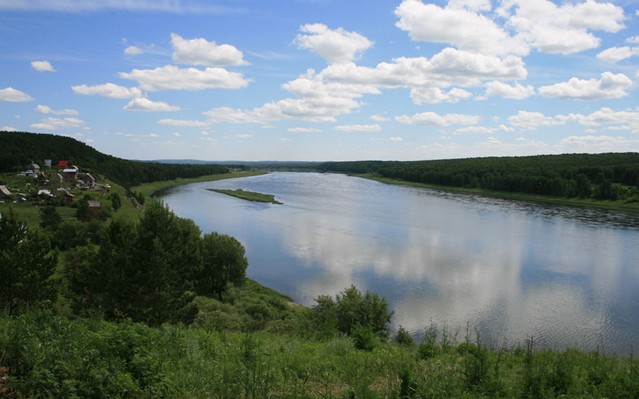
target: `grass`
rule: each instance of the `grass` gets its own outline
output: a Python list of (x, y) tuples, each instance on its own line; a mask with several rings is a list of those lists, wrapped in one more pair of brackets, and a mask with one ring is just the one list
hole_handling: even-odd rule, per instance
[(227, 179), (247, 177), (261, 175), (267, 173), (263, 171), (241, 171), (237, 172), (233, 172), (226, 174), (219, 174), (203, 176), (195, 178), (180, 178), (172, 180), (147, 183), (137, 186), (131, 188), (131, 191), (139, 192), (146, 197), (154, 197), (159, 195), (162, 191), (167, 190), (173, 187), (185, 184), (220, 180)]
[(281, 202), (277, 201), (273, 195), (260, 193), (256, 192), (247, 191), (242, 189), (231, 190), (225, 189), (217, 189), (209, 188), (208, 190), (223, 194), (253, 202), (259, 202), (277, 204), (282, 204)]
[(436, 190), (454, 193), (466, 194), (511, 200), (527, 201), (576, 207), (586, 207), (639, 213), (639, 201), (628, 202), (623, 200), (598, 200), (590, 198), (573, 198), (559, 197), (510, 192), (494, 191), (476, 188), (469, 188), (445, 186), (412, 182), (382, 177), (375, 174), (353, 174), (355, 176), (389, 184), (413, 187), (428, 188)]
[(0, 367), (4, 375), (0, 388), (8, 397), (84, 397), (191, 398), (195, 397), (226, 398), (476, 398), (498, 397), (519, 398), (576, 398), (637, 397), (639, 393), (639, 364), (636, 359), (606, 357), (598, 353), (587, 353), (576, 351), (536, 351), (532, 339), (520, 347), (490, 350), (467, 340), (460, 343), (428, 343), (431, 347), (425, 351), (418, 345), (401, 345), (390, 342), (379, 343), (370, 351), (357, 350), (350, 338), (337, 337), (320, 341), (306, 339), (289, 330), (288, 334), (268, 332), (233, 332), (166, 324), (156, 329), (130, 322), (113, 323), (95, 319), (66, 319), (42, 310), (36, 310), (15, 318), (0, 315)]

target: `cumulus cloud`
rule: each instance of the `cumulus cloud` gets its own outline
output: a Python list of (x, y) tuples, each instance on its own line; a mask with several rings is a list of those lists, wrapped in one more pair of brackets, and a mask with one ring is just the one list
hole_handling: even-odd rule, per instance
[(534, 130), (540, 127), (548, 127), (562, 125), (574, 119), (572, 116), (559, 115), (553, 116), (547, 116), (544, 114), (539, 112), (519, 111), (517, 114), (508, 118), (508, 122), (515, 127), (528, 130)]
[(598, 47), (601, 40), (592, 33), (598, 31), (615, 33), (624, 28), (624, 9), (613, 4), (589, 0), (579, 3), (567, 3), (559, 6), (549, 0), (502, 0), (499, 7), (493, 12), (490, 0), (450, 0), (446, 6), (439, 6), (435, 4), (426, 4), (421, 0), (405, 0), (396, 8), (395, 13), (398, 18), (396, 26), (408, 33), (412, 40), (447, 44), (466, 51), (492, 55), (509, 55), (526, 56), (532, 48), (542, 52), (562, 54), (574, 53)]
[(509, 33), (488, 17), (477, 12), (490, 9), (490, 2), (481, 1), (469, 2), (454, 1), (446, 7), (440, 7), (434, 4), (425, 4), (420, 0), (405, 0), (396, 8), (395, 13), (399, 20), (395, 25), (408, 33), (413, 40), (448, 44), (462, 50), (491, 55), (526, 55), (529, 50), (526, 44), (518, 38), (509, 36)]
[(411, 125), (413, 124), (426, 125), (442, 126), (461, 125), (474, 125), (480, 123), (482, 117), (478, 116), (459, 114), (446, 114), (442, 115), (432, 112), (423, 112), (411, 116), (405, 115), (399, 116), (395, 118), (399, 123)]
[(49, 117), (42, 120), (41, 122), (30, 125), (32, 128), (42, 130), (54, 130), (74, 128), (78, 128), (84, 126), (84, 121), (80, 119), (71, 117), (67, 118), (61, 118)]
[(174, 33), (171, 36), (171, 43), (174, 49), (172, 58), (174, 62), (182, 64), (200, 65), (204, 66), (217, 67), (244, 65), (248, 64), (243, 58), (242, 52), (232, 45), (226, 44), (217, 45), (214, 41), (209, 41), (203, 38), (190, 39), (186, 39)]
[(415, 104), (435, 104), (445, 102), (454, 103), (472, 97), (471, 93), (465, 90), (457, 88), (454, 88), (447, 92), (444, 91), (437, 87), (428, 87), (424, 88), (415, 88), (411, 90), (411, 98)]
[(157, 112), (168, 112), (179, 111), (181, 107), (170, 105), (164, 102), (159, 102), (148, 100), (150, 99), (139, 97), (141, 98), (134, 98), (127, 104), (123, 108), (124, 110), (129, 111)]
[(14, 132), (18, 131), (18, 129), (12, 126), (5, 125), (0, 128), (0, 131), (5, 131)]
[(87, 95), (97, 95), (110, 98), (119, 99), (127, 99), (141, 97), (142, 93), (140, 89), (136, 88), (129, 88), (110, 83), (90, 86), (84, 84), (80, 85), (72, 86), (73, 93)]
[(178, 127), (204, 127), (209, 124), (203, 121), (191, 120), (166, 119), (162, 119), (158, 121), (159, 124)]
[(605, 50), (597, 54), (597, 58), (605, 62), (612, 63), (616, 63), (625, 59), (635, 56), (639, 55), (639, 47), (633, 47), (623, 46), (621, 47), (612, 47)]
[(11, 102), (28, 102), (33, 101), (33, 98), (27, 94), (19, 90), (15, 89), (11, 87), (6, 87), (8, 88), (0, 89), (0, 101)]
[(382, 130), (381, 126), (374, 124), (373, 125), (367, 124), (352, 124), (350, 125), (339, 125), (335, 127), (335, 131), (346, 132), (377, 132)]
[(39, 72), (55, 72), (55, 70), (49, 61), (44, 60), (42, 61), (33, 61), (32, 60), (31, 65), (33, 69)]
[(39, 105), (34, 109), (39, 113), (45, 114), (64, 115), (77, 115), (80, 113), (76, 110), (72, 109), (54, 110), (48, 106), (44, 105)]
[(535, 90), (531, 85), (524, 86), (518, 82), (514, 86), (498, 81), (492, 81), (486, 84), (486, 96), (495, 96), (512, 99), (523, 99), (531, 96), (535, 94)]
[(355, 60), (366, 50), (372, 46), (374, 42), (355, 32), (348, 32), (342, 28), (332, 29), (323, 24), (316, 23), (303, 25), (300, 29), (302, 33), (297, 35), (294, 42), (300, 48), (307, 49), (317, 54), (331, 64), (336, 63), (351, 62)]
[(375, 121), (378, 122), (385, 122), (389, 121), (389, 118), (382, 115), (377, 114), (370, 116), (370, 119)]
[(616, 33), (625, 27), (623, 21), (625, 17), (623, 8), (610, 3), (599, 2), (591, 0), (578, 3), (568, 2), (559, 6), (548, 0), (504, 0), (497, 13), (507, 20), (507, 24), (518, 31), (518, 36), (524, 40), (532, 47), (542, 52), (560, 54), (569, 54), (599, 47), (600, 39), (594, 35), (591, 31), (602, 31), (610, 33)]
[(604, 72), (599, 79), (594, 79), (584, 80), (572, 77), (569, 81), (547, 86), (543, 86), (539, 88), (539, 93), (544, 96), (552, 97), (591, 100), (620, 98), (629, 94), (625, 91), (632, 86), (632, 80), (623, 74), (614, 74), (610, 72)]
[(216, 88), (233, 89), (245, 88), (250, 83), (240, 73), (228, 71), (222, 68), (214, 67), (208, 67), (203, 70), (192, 68), (181, 68), (171, 65), (167, 65), (153, 69), (134, 69), (128, 73), (123, 72), (118, 75), (122, 78), (137, 81), (142, 89), (147, 91), (168, 90), (199, 90)]

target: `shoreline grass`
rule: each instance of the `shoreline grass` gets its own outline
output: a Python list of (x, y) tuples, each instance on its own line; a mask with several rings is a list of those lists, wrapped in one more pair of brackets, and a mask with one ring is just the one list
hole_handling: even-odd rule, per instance
[(232, 190), (224, 189), (220, 189), (208, 188), (207, 190), (223, 194), (237, 198), (253, 202), (269, 203), (276, 204), (282, 204), (282, 202), (277, 201), (274, 196), (270, 194), (266, 194), (255, 192), (248, 191), (241, 189)]
[(352, 176), (363, 178), (376, 181), (387, 184), (411, 187), (426, 188), (444, 192), (472, 195), (476, 195), (507, 200), (523, 201), (583, 208), (594, 208), (635, 213), (639, 213), (639, 202), (628, 202), (620, 201), (587, 199), (556, 197), (522, 193), (495, 191), (473, 188), (456, 187), (412, 182), (382, 177), (371, 173), (366, 174), (352, 174)]
[(226, 174), (218, 174), (202, 176), (195, 178), (179, 178), (172, 180), (155, 182), (142, 184), (131, 188), (132, 191), (138, 192), (147, 197), (153, 198), (158, 196), (167, 190), (181, 185), (193, 183), (215, 181), (220, 180), (256, 176), (266, 174), (269, 172), (252, 170), (250, 171), (245, 171), (233, 172)]

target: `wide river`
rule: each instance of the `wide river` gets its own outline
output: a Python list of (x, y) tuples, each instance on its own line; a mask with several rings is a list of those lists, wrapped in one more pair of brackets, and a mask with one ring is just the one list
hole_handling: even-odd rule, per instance
[[(627, 355), (639, 351), (639, 216), (614, 212), (508, 201), (390, 185), (338, 174), (293, 173), (276, 172), (268, 175), (178, 186), (161, 198), (179, 216), (193, 219), (204, 232), (216, 231), (234, 236), (245, 246), (249, 263), (248, 276), (301, 302), (312, 306), (316, 297), (323, 294), (335, 295), (352, 284), (385, 297), (394, 311), (393, 328), (401, 326), (418, 335), (433, 324), (462, 340), (467, 333), (495, 347), (518, 345), (532, 337), (536, 346), (559, 349), (570, 347)], [(249, 190), (275, 195), (282, 205), (254, 203), (205, 190), (212, 187)]]

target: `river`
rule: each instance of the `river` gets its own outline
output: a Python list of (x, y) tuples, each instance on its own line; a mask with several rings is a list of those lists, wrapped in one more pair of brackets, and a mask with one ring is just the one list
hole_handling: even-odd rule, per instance
[[(363, 291), (373, 291), (386, 298), (394, 312), (392, 328), (402, 326), (417, 336), (433, 325), (462, 341), (467, 333), (496, 348), (517, 345), (532, 337), (537, 347), (560, 349), (571, 347), (627, 355), (639, 349), (639, 215), (503, 200), (398, 186), (337, 174), (275, 172), (267, 175), (179, 186), (164, 194), (162, 200), (179, 216), (193, 219), (204, 232), (216, 231), (234, 236), (245, 246), (249, 263), (248, 276), (289, 296), (301, 304), (312, 305), (319, 294), (333, 295), (354, 284)], [(205, 190), (210, 187), (254, 191), (275, 195), (282, 205), (254, 203)]]

